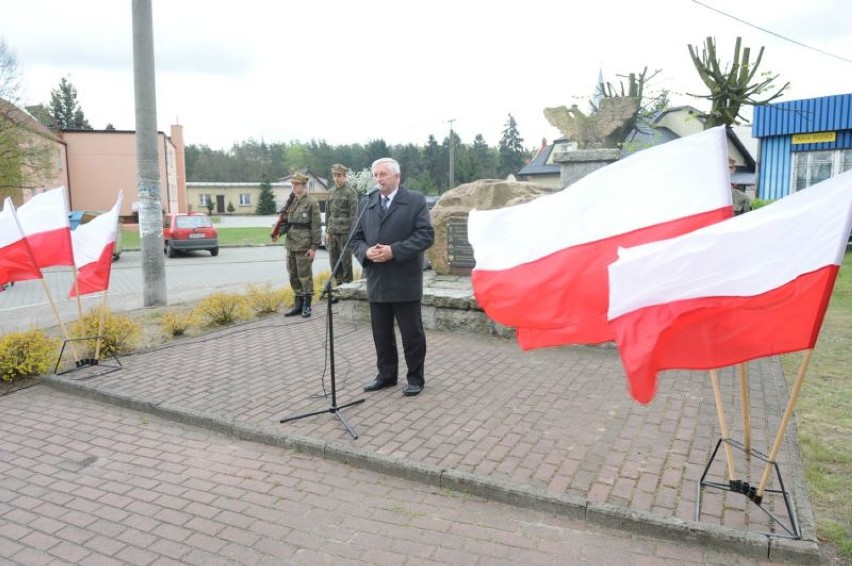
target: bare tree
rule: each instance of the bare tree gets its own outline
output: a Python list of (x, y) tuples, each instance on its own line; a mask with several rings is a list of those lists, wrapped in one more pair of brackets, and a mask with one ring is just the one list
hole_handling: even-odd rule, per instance
[(745, 120), (739, 113), (744, 105), (759, 105), (766, 104), (780, 97), (789, 86), (789, 82), (761, 101), (755, 97), (770, 90), (772, 84), (779, 76), (766, 73), (756, 78), (765, 47), (761, 47), (754, 63), (750, 63), (750, 47), (741, 48), (741, 37), (736, 38), (733, 61), (729, 67), (724, 67), (717, 57), (715, 41), (712, 37), (707, 37), (699, 59), (697, 47), (688, 46), (693, 63), (702, 80), (710, 91), (710, 95), (689, 95), (710, 100), (711, 108), (709, 112), (702, 115), (705, 119), (704, 128), (708, 129), (720, 125), (730, 126), (740, 124), (740, 119)]
[(55, 169), (52, 144), (53, 134), (19, 107), (21, 87), (16, 55), (1, 36), (0, 39), (0, 197), (11, 196), (16, 203), (22, 200), (21, 189), (41, 187), (54, 176)]

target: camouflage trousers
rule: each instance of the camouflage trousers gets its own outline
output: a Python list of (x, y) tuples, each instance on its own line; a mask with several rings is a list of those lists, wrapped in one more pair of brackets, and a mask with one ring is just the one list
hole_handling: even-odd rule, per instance
[(330, 258), (330, 264), (332, 268), (336, 265), (342, 253), (343, 258), (336, 273), (335, 279), (338, 285), (345, 283), (349, 283), (353, 281), (352, 253), (349, 248), (344, 246), (348, 239), (348, 234), (329, 234), (327, 236), (327, 242)]
[(306, 255), (306, 251), (297, 251), (299, 252), (288, 251), (288, 257), (287, 266), (290, 284), (295, 296), (300, 297), (313, 294), (312, 260)]

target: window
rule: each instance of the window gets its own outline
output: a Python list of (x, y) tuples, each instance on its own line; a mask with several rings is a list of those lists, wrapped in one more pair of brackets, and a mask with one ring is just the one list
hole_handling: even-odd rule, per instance
[(847, 171), (852, 170), (852, 149), (846, 149), (840, 151), (840, 165), (839, 169), (838, 174), (843, 173)]
[(199, 194), (199, 205), (203, 207), (212, 202), (212, 199), (210, 194)]
[(242, 206), (250, 206), (251, 204), (251, 197), (250, 193), (240, 193), (239, 196), (239, 204)]
[(801, 152), (793, 153), (793, 192), (798, 191), (818, 183), (831, 177), (852, 169), (852, 148), (842, 150), (828, 150)]
[(212, 227), (212, 223), (209, 217), (205, 215), (177, 215), (175, 221), (175, 228), (207, 228)]

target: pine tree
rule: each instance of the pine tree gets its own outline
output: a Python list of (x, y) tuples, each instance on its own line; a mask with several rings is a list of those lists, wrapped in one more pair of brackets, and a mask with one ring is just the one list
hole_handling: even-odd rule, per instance
[(496, 172), (493, 161), (492, 152), (481, 133), (476, 135), (472, 148), (472, 156), (477, 168), (475, 172), (476, 178), (485, 179), (496, 177)]
[(264, 177), (260, 185), (260, 193), (256, 210), (256, 214), (261, 215), (271, 215), (277, 212), (274, 196), (270, 182)]
[(81, 108), (77, 98), (77, 90), (64, 76), (60, 81), (59, 86), (51, 91), (50, 113), (57, 127), (61, 129), (92, 130)]
[(525, 165), (525, 152), (522, 144), (523, 140), (520, 136), (517, 128), (517, 124), (513, 116), (509, 113), (499, 144), (499, 157), (498, 176), (505, 177), (516, 174)]

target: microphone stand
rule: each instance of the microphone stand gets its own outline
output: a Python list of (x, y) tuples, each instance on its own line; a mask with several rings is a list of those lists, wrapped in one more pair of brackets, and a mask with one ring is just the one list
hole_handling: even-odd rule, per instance
[(326, 409), (280, 419), (280, 424), (326, 413), (330, 413), (336, 417), (355, 440), (359, 437), (348, 424), (341, 413), (341, 409), (362, 403), (366, 400), (362, 398), (342, 405), (337, 405), (334, 342), (332, 300), (333, 296), (331, 285), (344, 257), (344, 253), (351, 253), (349, 247), (355, 231), (362, 218), (372, 194), (377, 191), (374, 190), (367, 194), (362, 207), (344, 246), (343, 251), (332, 269), (331, 274), (324, 287), (319, 299), (321, 301), (324, 296), (327, 300), (327, 310), (330, 368), (331, 396), (331, 405)]

